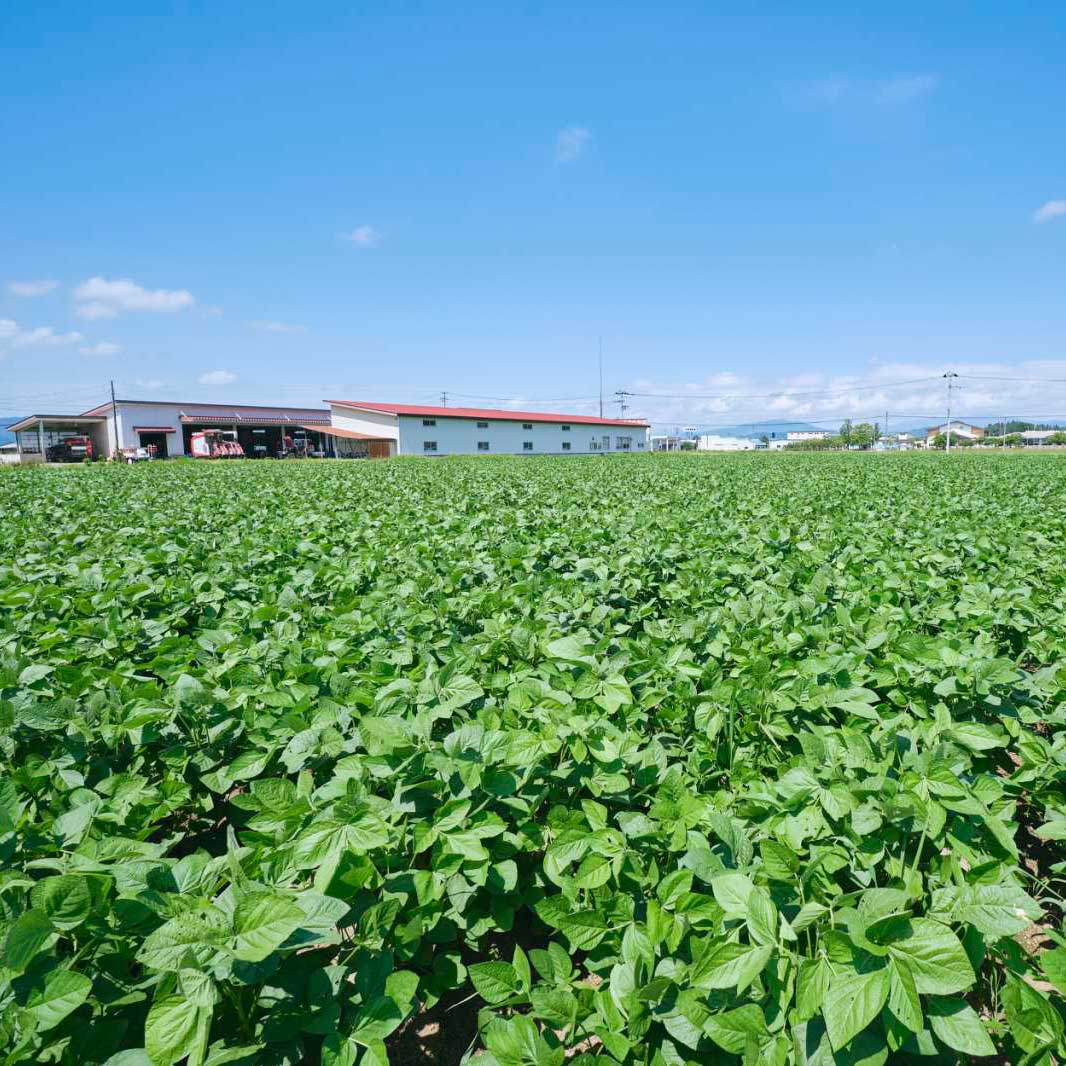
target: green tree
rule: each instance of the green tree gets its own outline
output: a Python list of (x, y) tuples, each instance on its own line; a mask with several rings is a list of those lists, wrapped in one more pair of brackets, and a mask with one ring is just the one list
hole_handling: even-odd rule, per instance
[(869, 448), (876, 438), (874, 426), (867, 422), (863, 422), (851, 427), (850, 438), (851, 443), (863, 449)]
[(852, 441), (852, 434), (853, 430), (851, 420), (847, 418), (842, 425), (839, 432), (839, 436), (845, 447), (848, 447)]

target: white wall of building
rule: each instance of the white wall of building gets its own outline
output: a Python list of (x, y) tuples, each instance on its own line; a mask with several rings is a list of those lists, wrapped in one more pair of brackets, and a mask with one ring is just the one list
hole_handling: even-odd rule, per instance
[[(431, 416), (400, 415), (399, 420), (399, 455), (507, 454), (595, 454), (607, 452), (648, 450), (648, 429), (640, 426), (591, 425), (584, 423), (544, 422), (523, 423), (519, 421)], [(435, 443), (435, 448), (427, 449), (426, 442)], [(478, 447), (480, 441), (488, 444), (487, 449)]]
[(333, 427), (370, 436), (395, 440), (399, 440), (399, 429), (397, 417), (389, 413), (354, 409), (338, 405), (330, 405), (330, 420)]
[(755, 442), (747, 438), (710, 434), (700, 435), (698, 442), (698, 451), (732, 451), (755, 450)]
[[(180, 419), (181, 408), (177, 405), (152, 404), (148, 405), (128, 404), (120, 401), (118, 407), (118, 436), (120, 448), (137, 448), (140, 444), (140, 437), (133, 427), (167, 427), (174, 431), (167, 434), (168, 455), (173, 456), (183, 454), (183, 437)], [(109, 427), (111, 434), (109, 438), (112, 447), (114, 442), (114, 429)]]

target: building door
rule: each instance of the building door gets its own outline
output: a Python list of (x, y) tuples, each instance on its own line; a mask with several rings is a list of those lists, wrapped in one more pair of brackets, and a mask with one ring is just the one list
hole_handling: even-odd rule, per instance
[(139, 445), (146, 448), (155, 447), (154, 458), (168, 458), (167, 438), (168, 434), (161, 432), (139, 432)]
[(390, 446), (388, 441), (369, 441), (369, 457), (372, 459), (385, 459), (389, 458), (390, 452)]

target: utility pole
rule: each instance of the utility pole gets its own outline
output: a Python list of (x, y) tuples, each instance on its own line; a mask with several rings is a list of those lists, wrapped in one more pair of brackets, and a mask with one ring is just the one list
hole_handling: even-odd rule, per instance
[(112, 454), (112, 458), (117, 457), (119, 448), (119, 439), (117, 419), (117, 406), (113, 378), (110, 382), (110, 390), (112, 406), (112, 418), (114, 429), (115, 442)]
[(946, 372), (943, 376), (947, 381), (947, 428), (946, 453), (950, 453), (951, 445), (951, 410), (952, 392), (954, 385), (954, 379), (958, 378), (957, 372)]
[(627, 408), (626, 397), (631, 394), (624, 390), (616, 390), (616, 396), (618, 396), (618, 400), (620, 411), (620, 417), (624, 419)]
[(447, 407), (447, 403), (448, 395), (446, 391), (442, 391), (440, 397), (441, 402), (441, 406)]
[(602, 335), (600, 335), (598, 344), (599, 348), (598, 364), (599, 380), (599, 417), (603, 419), (603, 354)]
[(886, 410), (884, 418), (884, 428), (883, 435), (886, 439), (889, 435), (889, 414), (887, 410)]

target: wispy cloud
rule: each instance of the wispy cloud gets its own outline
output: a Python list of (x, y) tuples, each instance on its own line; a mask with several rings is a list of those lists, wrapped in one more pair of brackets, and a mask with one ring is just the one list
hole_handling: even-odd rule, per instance
[(63, 333), (56, 332), (52, 327), (47, 326), (24, 329), (13, 319), (0, 319), (0, 349), (20, 349), (36, 347), (57, 347), (81, 343), (85, 339), (80, 332), (74, 331)]
[(74, 297), (77, 304), (74, 312), (80, 317), (89, 320), (113, 318), (124, 312), (135, 311), (162, 313), (174, 313), (192, 306), (195, 300), (188, 290), (145, 289), (130, 279), (109, 280), (94, 276), (75, 289)]
[(846, 77), (833, 76), (806, 82), (795, 88), (795, 97), (801, 103), (830, 106), (839, 103), (851, 91), (852, 85)]
[(361, 225), (350, 231), (339, 235), (341, 240), (354, 244), (360, 247), (369, 247), (377, 244), (380, 239), (380, 233), (376, 228), (370, 225)]
[(929, 74), (916, 74), (899, 76), (879, 82), (876, 87), (876, 97), (881, 103), (892, 104), (910, 103), (930, 94), (937, 88), (939, 80), (936, 76)]
[(197, 380), (199, 384), (211, 386), (222, 386), (236, 382), (238, 378), (236, 374), (227, 370), (214, 370), (200, 375)]
[(816, 79), (793, 86), (788, 90), (788, 97), (797, 105), (818, 108), (828, 108), (849, 103), (853, 105), (902, 105), (916, 101), (934, 92), (940, 83), (936, 75), (926, 73), (901, 75), (879, 80), (859, 80), (837, 75)]
[(954, 363), (949, 365), (900, 362), (870, 364), (865, 370), (852, 374), (831, 374), (815, 371), (765, 378), (739, 372), (721, 372), (699, 381), (667, 382), (646, 377), (628, 384), (630, 412), (662, 425), (687, 424), (718, 428), (764, 421), (810, 421), (832, 428), (845, 418), (883, 421), (886, 410), (897, 429), (914, 427), (943, 416), (946, 406), (946, 390), (942, 375), (947, 368), (959, 373), (952, 409), (963, 418), (1026, 417), (1037, 420), (1066, 419), (1066, 360), (1039, 361)]
[(122, 350), (119, 344), (111, 342), (100, 342), (95, 344), (90, 345), (79, 348), (81, 354), (93, 356), (106, 356), (116, 354)]
[(56, 289), (60, 283), (55, 280), (35, 280), (33, 281), (13, 281), (8, 284), (8, 288), (11, 294), (21, 297), (35, 297), (44, 295)]
[(286, 334), (303, 333), (308, 332), (308, 327), (304, 325), (287, 323), (286, 322), (270, 320), (254, 320), (247, 323), (251, 328), (261, 331), (282, 334)]
[(1047, 222), (1059, 217), (1066, 216), (1066, 199), (1048, 201), (1033, 213), (1032, 222), (1039, 224)]
[(576, 126), (570, 126), (560, 130), (556, 137), (555, 150), (555, 159), (557, 163), (564, 163), (574, 161), (581, 155), (591, 138), (591, 133), (587, 128)]

